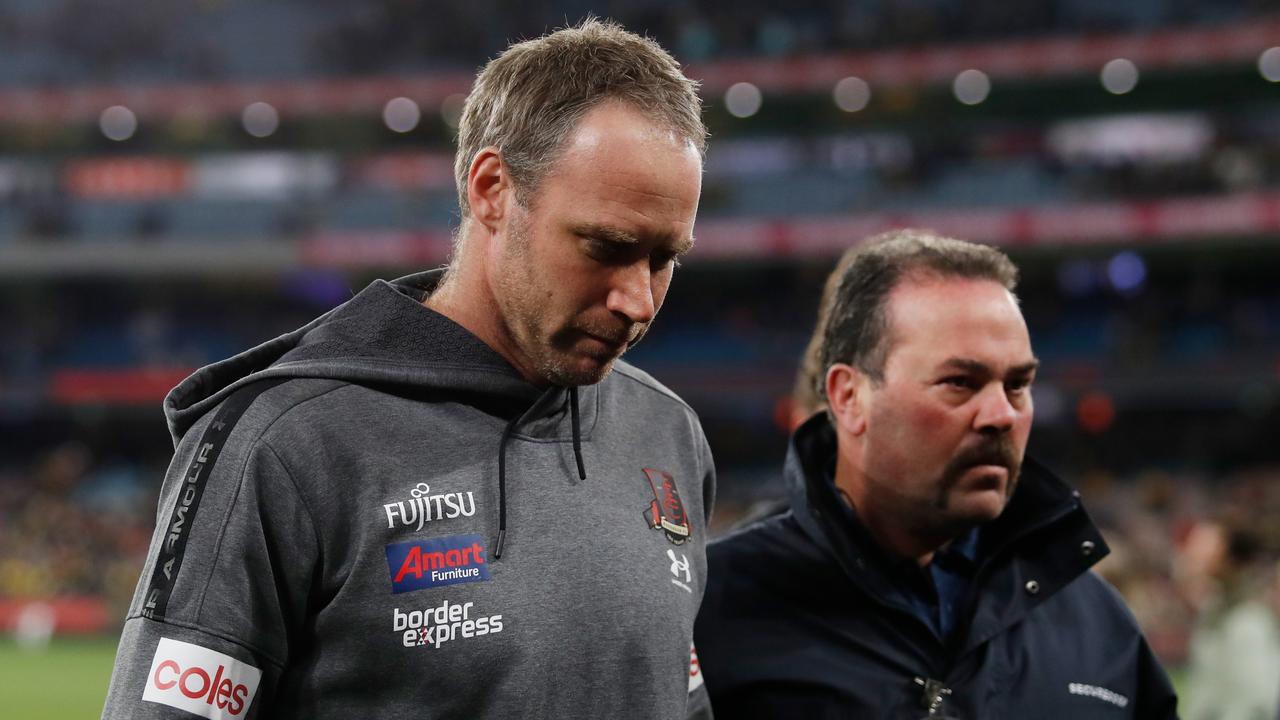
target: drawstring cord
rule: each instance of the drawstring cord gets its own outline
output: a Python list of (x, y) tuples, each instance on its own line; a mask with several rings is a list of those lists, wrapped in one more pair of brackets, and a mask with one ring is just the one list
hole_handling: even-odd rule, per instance
[(586, 474), (581, 449), (578, 386), (570, 386), (569, 391), (571, 414), (572, 436), (575, 459), (580, 480), (586, 481)]
[[(517, 415), (506, 426), (500, 440), (498, 478), (499, 500), (499, 531), (493, 554), (495, 560), (500, 559), (505, 542), (507, 521), (506, 484), (506, 452), (509, 440), (513, 437), (521, 416)], [(585, 481), (587, 477), (581, 450), (579, 398), (577, 386), (570, 386), (569, 391), (573, 447), (579, 478)]]
[(498, 486), (499, 490), (499, 509), (500, 515), (498, 536), (493, 554), (495, 560), (500, 559), (505, 541), (507, 517), (506, 498), (506, 480), (505, 476), (506, 462), (506, 450), (509, 439), (511, 438), (520, 419), (519, 414), (506, 425), (500, 441)]

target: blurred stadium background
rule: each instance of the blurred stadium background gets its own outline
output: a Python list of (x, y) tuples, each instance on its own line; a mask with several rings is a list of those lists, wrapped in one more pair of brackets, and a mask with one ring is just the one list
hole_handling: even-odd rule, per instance
[(1031, 450), (1079, 486), (1116, 551), (1101, 569), (1121, 588), (1162, 657), (1175, 671), (1187, 661), (1190, 630), (1209, 583), (1192, 541), (1208, 521), (1248, 531), (1259, 545), (1254, 582), (1263, 583), (1280, 547), (1280, 73), (1280, 3), (1273, 0), (1059, 0), (1028, 4), (985, 0), (611, 1), (445, 2), (300, 0), (0, 0), (0, 632), (0, 703), (6, 717), (85, 717), (100, 710), (116, 634), (147, 549), (159, 483), (172, 450), (159, 405), (165, 391), (192, 369), (292, 329), (378, 277), (392, 277), (443, 262), (457, 214), (451, 174), (453, 126), (475, 69), (514, 39), (532, 37), (593, 12), (660, 39), (702, 83), (712, 137), (694, 254), (679, 272), (656, 329), (629, 358), (679, 391), (702, 416), (720, 467), (719, 532), (757, 503), (779, 496), (792, 379), (811, 327), (822, 281), (838, 253), (869, 234), (897, 226), (922, 226), (1004, 247), (1023, 269), (1022, 298), (1042, 367)]

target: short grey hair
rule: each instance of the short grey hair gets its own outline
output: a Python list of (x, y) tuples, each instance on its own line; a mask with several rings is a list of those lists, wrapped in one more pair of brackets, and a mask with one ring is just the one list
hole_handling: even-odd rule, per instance
[(684, 75), (677, 61), (656, 42), (627, 31), (616, 23), (588, 18), (576, 26), (565, 28), (544, 36), (513, 45), (482, 68), (465, 102), (460, 120), (454, 170), (462, 220), (470, 216), (467, 185), (471, 162), (482, 148), (496, 146), (510, 172), (520, 203), (528, 205), (543, 177), (558, 158), (563, 143), (587, 112), (606, 101), (617, 100), (631, 105), (694, 145), (700, 154), (705, 154), (707, 131), (702, 120), (698, 84)]

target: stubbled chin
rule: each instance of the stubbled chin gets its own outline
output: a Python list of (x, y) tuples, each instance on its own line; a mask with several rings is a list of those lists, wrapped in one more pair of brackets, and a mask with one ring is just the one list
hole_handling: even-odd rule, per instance
[(950, 502), (950, 513), (970, 519), (975, 522), (984, 522), (995, 519), (1003, 512), (1007, 499), (1004, 490), (1004, 486), (1002, 482), (998, 487), (988, 487), (981, 489), (954, 489)]
[(600, 382), (610, 373), (617, 358), (613, 357), (603, 359), (578, 354), (560, 360), (551, 378), (555, 384), (566, 386), (589, 385)]

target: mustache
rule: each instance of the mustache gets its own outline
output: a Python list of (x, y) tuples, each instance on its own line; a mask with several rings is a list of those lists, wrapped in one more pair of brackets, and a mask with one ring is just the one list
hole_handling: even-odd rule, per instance
[(634, 346), (646, 334), (649, 324), (631, 323), (620, 325), (590, 322), (576, 324), (575, 329), (617, 345)]
[(1016, 478), (1021, 462), (1018, 450), (1012, 439), (1007, 434), (984, 439), (978, 443), (962, 450), (949, 462), (944, 471), (944, 477), (948, 480), (947, 485), (951, 485), (965, 471), (973, 467), (983, 465), (993, 465), (1005, 467), (1009, 472), (1011, 481)]

